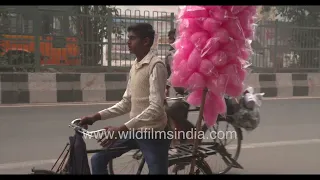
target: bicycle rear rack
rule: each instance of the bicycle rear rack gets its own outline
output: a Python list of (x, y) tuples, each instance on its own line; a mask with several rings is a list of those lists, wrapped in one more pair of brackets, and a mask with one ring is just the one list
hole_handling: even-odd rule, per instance
[[(232, 155), (228, 153), (223, 145), (216, 143), (217, 144), (205, 145), (199, 145), (197, 151), (196, 158), (202, 160), (207, 157), (212, 155), (219, 154), (223, 157), (222, 158), (227, 165), (232, 167), (235, 168), (243, 169), (243, 167), (235, 160), (230, 156)], [(193, 144), (180, 144), (170, 148), (169, 153), (169, 160), (170, 164), (175, 164), (180, 162), (178, 161), (189, 161), (190, 159), (190, 164), (193, 157), (192, 155), (193, 149)]]

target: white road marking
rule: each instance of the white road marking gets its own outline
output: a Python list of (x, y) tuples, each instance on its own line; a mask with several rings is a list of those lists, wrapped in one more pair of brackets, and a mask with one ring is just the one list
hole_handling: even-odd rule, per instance
[[(107, 102), (95, 103), (86, 102), (82, 103), (41, 103), (23, 104), (9, 104), (11, 105), (4, 104), (0, 104), (0, 108), (12, 108), (29, 107), (48, 107), (67, 106), (85, 106), (104, 105), (113, 105), (118, 102)], [(277, 100), (290, 100), (307, 99), (320, 99), (320, 97), (283, 97), (271, 98), (268, 97), (264, 98), (264, 101)]]
[[(257, 148), (271, 147), (275, 147), (291, 145), (300, 145), (311, 144), (315, 144), (320, 143), (320, 139), (311, 139), (307, 140), (300, 140), (284, 141), (266, 142), (262, 143), (258, 143), (242, 144), (242, 148), (246, 149)], [(234, 145), (231, 146), (226, 148), (229, 149), (234, 149), (237, 147)]]
[[(312, 144), (316, 144), (320, 143), (320, 139), (309, 139), (307, 140), (298, 140), (284, 141), (266, 142), (260, 143), (256, 143), (242, 144), (242, 149), (262, 148), (271, 147), (275, 147), (293, 145), (299, 145)], [(8, 163), (0, 164), (0, 170), (7, 170), (21, 168), (38, 166), (46, 164), (51, 164), (55, 163), (56, 159), (51, 159), (47, 160), (43, 160), (29, 161), (22, 162)], [(233, 146), (230, 146), (226, 148), (229, 149), (234, 149), (237, 147)], [(89, 159), (91, 156), (90, 154)], [(132, 153), (127, 153), (130, 154)], [(31, 168), (30, 171), (31, 173)]]

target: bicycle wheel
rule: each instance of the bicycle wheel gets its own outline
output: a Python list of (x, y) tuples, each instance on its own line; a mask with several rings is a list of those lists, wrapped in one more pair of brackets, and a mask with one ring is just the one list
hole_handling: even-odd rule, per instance
[[(143, 174), (148, 174), (148, 168), (143, 158), (142, 153), (140, 150), (135, 150), (134, 154), (130, 155), (126, 159), (130, 161), (135, 161), (134, 165), (137, 165), (136, 168), (131, 167), (132, 168), (128, 168), (132, 170), (130, 173), (122, 171), (122, 168), (119, 172), (118, 170), (119, 169), (114, 167), (119, 167), (119, 165), (117, 161), (116, 160), (117, 164), (114, 163), (117, 158), (110, 161), (108, 165), (109, 173), (113, 175), (120, 174), (134, 174), (138, 175)], [(183, 160), (179, 162), (174, 164), (170, 164), (168, 168), (168, 174), (189, 174), (191, 165), (191, 161), (189, 161)], [(206, 162), (201, 160), (197, 160), (195, 166), (195, 170), (196, 174), (212, 174), (211, 168), (210, 167)], [(125, 165), (130, 167), (128, 163), (124, 163), (127, 164)]]
[(32, 168), (32, 173), (28, 174), (31, 175), (45, 175), (46, 174), (48, 175), (59, 174), (55, 172), (50, 170), (38, 169), (37, 170), (33, 169)]
[[(203, 139), (201, 143), (206, 142), (206, 140), (209, 140), (209, 142), (212, 142), (212, 145), (216, 144), (223, 145), (226, 149), (233, 159), (237, 161), (239, 157), (241, 149), (242, 137), (242, 132), (240, 128), (236, 127), (228, 120), (224, 118), (220, 117), (216, 124), (212, 128), (208, 128), (205, 124), (202, 128), (203, 132), (207, 133), (211, 133), (209, 136), (212, 137), (212, 131), (216, 133), (214, 134), (219, 136), (218, 132), (219, 133), (222, 134), (226, 138), (222, 139), (221, 137), (217, 137), (213, 139), (207, 139), (207, 138)], [(218, 152), (216, 155), (210, 156), (204, 159), (211, 165), (211, 169), (213, 173), (222, 174), (224, 174), (228, 172), (232, 167), (232, 165), (227, 165), (223, 160), (220, 154)], [(228, 134), (232, 134), (231, 140), (236, 140), (235, 144), (228, 147), (229, 143), (227, 143), (228, 138)], [(220, 133), (224, 131), (219, 129), (219, 128), (223, 126), (220, 124), (226, 124), (225, 133)], [(211, 163), (211, 159), (216, 159), (217, 162), (215, 164)], [(219, 160), (222, 162), (222, 168), (217, 164)], [(234, 129), (233, 131), (228, 130), (230, 127)], [(234, 154), (232, 152), (235, 150)]]
[[(181, 174), (188, 174), (190, 173), (191, 163), (190, 161), (183, 160), (179, 162), (171, 165), (169, 165), (168, 174), (170, 175), (171, 173), (176, 175)], [(202, 160), (197, 160), (195, 164), (195, 166), (194, 170), (196, 175), (204, 174), (212, 174), (212, 171), (210, 167), (207, 163), (206, 161)], [(179, 173), (180, 172), (182, 173)]]
[[(143, 156), (141, 151), (136, 149), (123, 154), (123, 155), (110, 161), (108, 165), (108, 169), (110, 174), (137, 174), (140, 166), (143, 161)], [(138, 174), (147, 174), (148, 170), (147, 171), (147, 166), (144, 165), (142, 168), (140, 173)], [(128, 171), (124, 170), (127, 169)]]
[[(168, 174), (176, 174), (174, 175), (181, 174), (189, 174), (191, 165), (191, 162), (189, 161), (180, 161), (180, 162), (173, 164), (168, 167)], [(202, 174), (212, 174), (212, 172), (209, 165), (204, 161), (197, 161), (195, 165), (195, 171), (197, 175)], [(134, 174), (139, 175), (143, 173), (141, 172), (145, 172), (142, 174), (148, 174), (147, 165), (144, 160), (140, 160), (139, 167), (141, 168), (135, 169), (137, 170), (132, 173), (129, 174)], [(110, 174), (114, 175), (117, 174), (124, 174), (122, 173), (114, 173), (113, 166), (113, 162), (110, 162), (109, 165), (110, 169), (109, 167)], [(137, 172), (140, 170), (144, 170), (145, 171)]]

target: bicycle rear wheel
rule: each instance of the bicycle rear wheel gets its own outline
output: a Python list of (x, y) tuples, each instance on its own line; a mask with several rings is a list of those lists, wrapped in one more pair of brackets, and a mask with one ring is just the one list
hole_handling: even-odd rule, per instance
[(32, 173), (28, 174), (31, 175), (38, 175), (42, 174), (42, 175), (46, 174), (48, 175), (59, 174), (55, 172), (54, 171), (42, 169), (39, 169), (35, 170), (37, 169), (32, 169)]
[[(171, 173), (176, 175), (181, 174), (188, 174), (190, 173), (191, 163), (190, 161), (183, 160), (179, 162), (171, 165), (169, 167), (168, 172), (169, 176)], [(206, 161), (202, 160), (197, 160), (195, 164), (195, 166), (194, 170), (196, 175), (197, 175), (204, 174), (202, 175), (208, 174), (212, 174), (212, 171), (210, 167), (207, 163)]]
[[(181, 161), (168, 167), (168, 174), (178, 175), (179, 174), (189, 174), (191, 162), (189, 161)], [(141, 169), (139, 168), (137, 169), (131, 173), (125, 173), (121, 172), (117, 173), (113, 170), (114, 161), (109, 163), (109, 168), (110, 174), (114, 175), (119, 174), (132, 174), (141, 175), (143, 171), (143, 175), (144, 174), (148, 174), (148, 170), (147, 165), (144, 161), (140, 160), (139, 167), (141, 167)], [(209, 165), (204, 161), (197, 161), (195, 165), (195, 171), (197, 175), (202, 174), (212, 174), (212, 172)], [(144, 170), (140, 172), (137, 172), (142, 169)]]
[[(240, 128), (234, 126), (229, 119), (227, 119), (220, 117), (216, 124), (212, 128), (208, 128), (205, 124), (202, 128), (203, 132), (207, 133), (205, 134), (211, 133), (211, 135), (208, 136), (212, 136), (212, 131), (213, 132), (215, 132), (217, 136), (220, 136), (217, 133), (223, 134), (224, 138), (219, 137), (217, 137), (214, 139), (203, 139), (201, 143), (207, 142), (206, 143), (206, 145), (209, 141), (213, 145), (223, 145), (234, 160), (237, 161), (239, 157), (241, 149), (242, 137), (242, 132)], [(220, 154), (218, 153), (216, 154), (205, 158), (205, 161), (209, 163), (208, 164), (212, 166), (211, 169), (213, 173), (222, 174), (224, 174), (228, 172), (232, 169), (232, 165), (227, 165), (223, 160)], [(229, 143), (226, 142), (231, 139), (231, 141), (235, 140), (236, 142), (232, 145), (228, 147)], [(217, 162), (215, 163), (211, 163), (213, 158)], [(221, 162), (222, 166), (222, 167), (216, 163)], [(228, 133), (230, 135), (231, 133), (231, 137), (228, 137)], [(223, 124), (225, 124), (225, 128), (222, 127), (224, 127)], [(223, 128), (221, 131), (219, 128)], [(223, 132), (225, 133), (220, 133)]]
[[(108, 165), (108, 170), (110, 174), (147, 174), (148, 170), (147, 171), (147, 166), (144, 165), (141, 169), (140, 167), (143, 162), (144, 164), (142, 152), (140, 150), (136, 149), (123, 154), (123, 155), (110, 161)], [(138, 173), (139, 169), (142, 172)]]
[[(132, 171), (130, 172), (123, 171), (122, 172), (123, 168), (119, 168), (121, 163), (119, 163), (118, 158), (111, 160), (108, 165), (109, 173), (113, 175), (120, 174), (134, 174), (139, 175), (144, 174), (148, 174), (148, 169), (147, 165), (144, 160), (142, 153), (140, 150), (135, 150), (134, 154), (130, 155), (126, 158), (123, 159), (127, 159), (127, 163), (125, 162), (121, 162)], [(189, 174), (191, 161), (189, 160), (182, 160), (177, 163), (173, 164), (170, 164), (168, 168), (168, 174)], [(195, 170), (196, 174), (212, 174), (212, 172), (210, 167), (205, 161), (201, 160), (197, 160), (195, 166)], [(135, 167), (131, 167), (129, 166), (129, 162), (134, 162)]]

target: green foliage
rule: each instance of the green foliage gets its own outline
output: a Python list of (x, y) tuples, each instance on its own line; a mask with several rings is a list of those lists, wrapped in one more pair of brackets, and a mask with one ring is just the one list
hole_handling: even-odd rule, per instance
[[(310, 26), (318, 26), (319, 24), (319, 18), (320, 6), (275, 6), (277, 15), (281, 15), (280, 16), (285, 18), (288, 22), (291, 22), (296, 25), (300, 25), (305, 26), (305, 25)], [(264, 6), (262, 10), (267, 12), (270, 11), (270, 6)]]
[[(7, 56), (1, 55), (4, 51), (4, 48), (1, 44), (0, 47), (0, 66), (2, 65), (6, 65), (8, 64), (8, 60)], [(5, 18), (7, 15), (8, 14), (6, 10), (4, 9), (0, 9), (0, 18)], [(0, 45), (2, 41), (2, 40), (4, 37), (1, 33), (0, 35)]]
[[(80, 44), (81, 48), (81, 52), (83, 59), (83, 65), (96, 65), (102, 59), (102, 55), (103, 51), (102, 50), (104, 45), (107, 45), (104, 40), (108, 38), (110, 30), (117, 38), (121, 39), (123, 35), (123, 27), (124, 29), (123, 23), (119, 23), (121, 24), (116, 26), (112, 21), (114, 17), (118, 17), (119, 13), (115, 6), (98, 5), (100, 6), (79, 6), (75, 7), (74, 11), (76, 15), (74, 17), (74, 21), (77, 27), (78, 39), (84, 44)], [(109, 26), (111, 21), (112, 23), (112, 30)], [(96, 44), (90, 44), (90, 42), (94, 42)]]
[[(108, 38), (109, 27), (108, 26), (108, 18), (111, 17), (118, 17), (119, 13), (115, 6), (100, 5), (96, 6), (79, 6), (75, 7), (75, 13), (76, 11), (78, 17), (82, 18), (87, 24), (83, 24), (86, 25), (94, 25), (90, 28), (96, 29), (99, 37)], [(113, 27), (111, 30), (114, 35), (119, 36), (123, 35), (122, 30), (123, 26), (114, 26), (114, 24), (113, 23)]]

